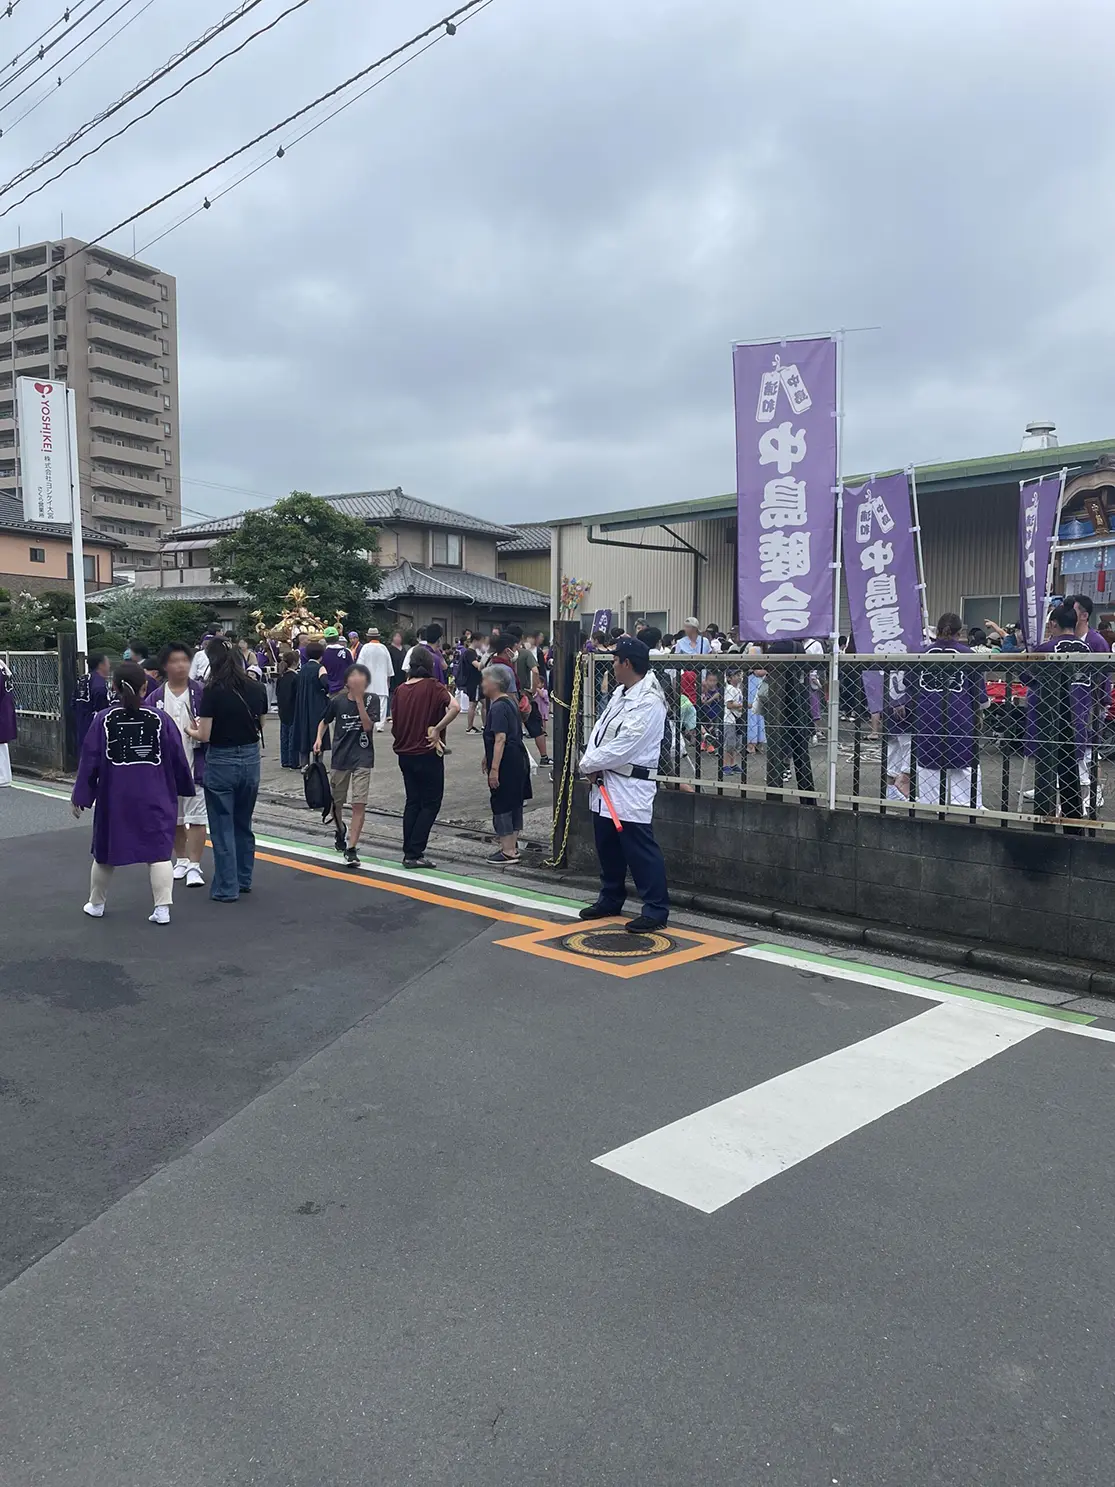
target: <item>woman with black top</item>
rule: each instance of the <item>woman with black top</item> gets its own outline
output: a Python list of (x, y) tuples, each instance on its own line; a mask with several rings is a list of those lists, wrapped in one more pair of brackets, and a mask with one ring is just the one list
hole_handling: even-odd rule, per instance
[(494, 834), (498, 841), (498, 850), (487, 859), (494, 864), (513, 865), (520, 861), (518, 836), (523, 827), (523, 802), (531, 797), (530, 764), (523, 741), (523, 726), (519, 708), (509, 694), (514, 682), (514, 673), (507, 666), (496, 664), (485, 669), (482, 685), (485, 697), (489, 704), (484, 726), (484, 756), (483, 765), (490, 789)]
[(249, 677), (237, 649), (222, 638), (216, 638), (206, 647), (210, 670), (191, 735), (208, 746), (204, 786), (214, 861), (210, 898), (219, 901), (235, 901), (241, 893), (251, 892), (256, 846), (251, 824), (260, 781), (261, 720), (268, 708), (265, 686)]

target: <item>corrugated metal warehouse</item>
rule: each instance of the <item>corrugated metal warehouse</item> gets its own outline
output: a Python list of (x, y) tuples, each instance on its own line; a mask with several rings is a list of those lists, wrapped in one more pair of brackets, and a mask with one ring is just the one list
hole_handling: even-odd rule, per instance
[[(552, 616), (559, 617), (558, 598), (563, 577), (592, 583), (580, 609), (589, 618), (595, 609), (610, 608), (625, 626), (641, 616), (669, 631), (677, 631), (690, 613), (726, 629), (736, 621), (736, 496), (732, 495), (551, 521), (550, 583)], [(1103, 457), (1115, 455), (1115, 438), (916, 468), (930, 620), (946, 609), (959, 610), (966, 624), (981, 624), (987, 617), (1001, 624), (1018, 619), (1018, 481), (1069, 468), (1074, 478), (1094, 472)], [(845, 477), (848, 485), (859, 485), (873, 473)]]

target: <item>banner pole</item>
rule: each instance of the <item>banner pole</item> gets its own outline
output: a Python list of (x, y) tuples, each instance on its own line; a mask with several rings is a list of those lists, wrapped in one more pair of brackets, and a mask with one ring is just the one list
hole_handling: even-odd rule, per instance
[(842, 521), (844, 490), (842, 473), (844, 406), (844, 356), (845, 332), (842, 328), (837, 335), (837, 354), (836, 467), (837, 477), (833, 581), (833, 611), (829, 676), (828, 721), (826, 745), (826, 757), (828, 777), (828, 805), (830, 810), (836, 810), (839, 718), (839, 622), (843, 548), (842, 539)]
[(72, 388), (66, 390), (67, 428), (72, 514), (72, 555), (79, 675), (83, 674), (87, 662), (88, 646), (82, 520), (78, 458), (76, 410), (76, 394)]
[(1057, 543), (1065, 497), (1068, 467), (1063, 467), (1060, 472), (1060, 486), (1053, 530), (1053, 541), (1050, 545), (1050, 550), (1045, 581), (1045, 604), (1048, 612), (1048, 602), (1053, 592), (1053, 575), (1056, 562)]
[(910, 465), (909, 470), (910, 491), (916, 541), (916, 548), (923, 628), (922, 645), (924, 645), (929, 629), (928, 595), (922, 543), (922, 537), (916, 480), (916, 466)]

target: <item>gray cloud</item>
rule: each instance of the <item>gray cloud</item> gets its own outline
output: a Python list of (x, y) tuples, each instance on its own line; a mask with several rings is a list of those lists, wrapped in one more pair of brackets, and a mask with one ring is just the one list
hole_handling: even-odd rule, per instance
[[(725, 0), (499, 0), (277, 163), (148, 251), (179, 282), (184, 475), (276, 494), (298, 485), (323, 492), (399, 483), (414, 494), (509, 520), (717, 493), (732, 487), (731, 339), (869, 323), (881, 330), (848, 338), (845, 467), (852, 470), (1014, 449), (1028, 417), (1055, 416), (1066, 441), (1112, 435), (1114, 301), (1107, 261), (1112, 128), (1103, 102), (1115, 11), (1081, 0), (1050, 10), (1035, 0), (946, 1), (929, 8), (877, 0), (802, 0), (775, 9)], [(314, 0), (273, 35), (7, 220), (28, 240), (55, 232), (63, 208), (68, 231), (88, 237), (435, 17), (415, 0)], [(149, 13), (2, 143), (4, 162), (17, 168), (224, 11), (218, 3)], [(140, 246), (200, 201), (200, 187), (139, 224)], [(185, 503), (203, 512), (235, 509), (246, 498), (186, 483)], [(213, 195), (240, 167), (209, 183)]]

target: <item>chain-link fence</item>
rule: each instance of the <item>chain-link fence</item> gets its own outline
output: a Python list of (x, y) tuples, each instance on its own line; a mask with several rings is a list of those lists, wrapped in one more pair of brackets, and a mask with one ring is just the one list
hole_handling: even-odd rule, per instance
[[(1115, 831), (1115, 795), (1108, 807), (1104, 782), (1115, 758), (1115, 655), (1090, 653), (1083, 643), (1064, 636), (1052, 652), (1013, 657), (946, 651), (891, 658), (817, 655), (722, 655), (655, 658), (652, 667), (667, 702), (667, 725), (657, 772), (660, 784), (686, 791), (766, 797), (812, 806), (951, 817), (1005, 827)], [(610, 656), (585, 656), (581, 740), (584, 745), (613, 691)]]
[(0, 659), (3, 659), (12, 675), (16, 714), (55, 720), (61, 719), (63, 711), (62, 687), (58, 652), (48, 651), (0, 651)]

